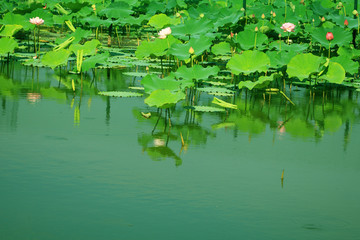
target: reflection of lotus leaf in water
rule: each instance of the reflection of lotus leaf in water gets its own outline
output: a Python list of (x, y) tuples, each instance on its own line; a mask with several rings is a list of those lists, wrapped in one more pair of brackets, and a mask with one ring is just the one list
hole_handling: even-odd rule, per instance
[(302, 137), (307, 138), (305, 137), (310, 137), (314, 136), (315, 132), (314, 126), (304, 120), (297, 118), (289, 120), (289, 121), (285, 124), (286, 132), (290, 134), (295, 137)]
[(246, 115), (241, 116), (236, 114), (234, 114), (229, 117), (229, 123), (234, 123), (237, 128), (238, 129), (242, 132), (252, 133), (255, 134), (259, 134), (266, 131), (266, 124), (262, 121), (260, 119), (249, 116), (244, 116)]
[(168, 158), (172, 158), (176, 161), (176, 165), (178, 166), (181, 165), (182, 160), (181, 159), (181, 158), (176, 155), (169, 147), (163, 146), (160, 146), (156, 147), (152, 147), (146, 148), (146, 151), (151, 159), (155, 161), (160, 161), (165, 160)]
[(326, 116), (324, 120), (324, 126), (325, 130), (331, 132), (335, 132), (339, 130), (339, 129), (342, 125), (342, 118), (338, 115), (333, 114)]

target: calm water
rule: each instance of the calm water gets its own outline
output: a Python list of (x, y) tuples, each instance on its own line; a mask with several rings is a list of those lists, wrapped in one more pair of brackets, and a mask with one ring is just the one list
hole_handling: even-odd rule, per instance
[[(179, 103), (172, 116), (172, 129), (166, 128), (162, 118), (152, 134), (157, 119), (156, 110), (147, 108), (143, 98), (109, 98), (96, 95), (96, 90), (118, 90), (139, 85), (139, 78), (127, 77), (123, 72), (129, 70), (103, 71), (93, 80), (85, 81), (83, 93), (66, 90), (66, 86), (74, 76), (64, 76), (60, 85), (51, 69), (9, 68), (0, 78), (0, 240), (18, 239), (54, 240), (77, 239), (304, 239), (360, 239), (360, 173), (359, 149), (360, 137), (360, 107), (357, 93), (346, 90), (325, 91), (323, 99), (321, 90), (310, 100), (308, 90), (293, 87), (291, 96), (297, 107), (293, 107), (278, 95), (266, 96), (265, 102), (262, 94), (241, 93), (235, 101), (240, 110), (228, 114), (199, 113), (190, 119)], [(207, 106), (213, 97), (202, 93), (200, 102)], [(144, 119), (139, 112), (153, 112), (151, 119)], [(182, 148), (180, 132), (186, 145)], [(284, 182), (280, 179), (284, 168)]]

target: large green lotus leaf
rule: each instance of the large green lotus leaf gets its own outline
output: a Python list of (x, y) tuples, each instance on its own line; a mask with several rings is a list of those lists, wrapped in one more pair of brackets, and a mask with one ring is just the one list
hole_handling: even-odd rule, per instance
[(34, 25), (29, 22), (30, 20), (23, 15), (17, 14), (12, 13), (14, 12), (9, 12), (4, 15), (2, 20), (0, 20), (1, 23), (5, 25), (19, 25), (23, 26), (24, 30), (34, 29)]
[(239, 55), (234, 55), (227, 64), (227, 68), (228, 68), (235, 74), (239, 74), (241, 73), (245, 75), (256, 72), (265, 72), (270, 64), (270, 60), (268, 56), (264, 53), (259, 51), (255, 51), (247, 50), (249, 51), (244, 51), (243, 54)]
[(151, 107), (163, 108), (167, 108), (172, 106), (181, 100), (185, 99), (185, 94), (181, 91), (173, 93), (168, 90), (159, 89), (154, 91), (144, 100), (145, 103)]
[(51, 13), (47, 10), (41, 9), (43, 8), (38, 8), (30, 13), (26, 14), (27, 18), (29, 18), (28, 22), (29, 21), (31, 17), (32, 18), (38, 17), (44, 20), (44, 22), (43, 24), (47, 26), (52, 26), (53, 24), (53, 14)]
[(191, 35), (191, 37), (195, 35), (200, 36), (204, 35), (204, 34), (212, 31), (213, 30), (213, 26), (212, 22), (206, 19), (203, 18), (199, 20), (197, 19), (192, 19), (186, 20), (184, 24), (180, 24), (172, 27), (172, 34), (176, 37), (184, 40), (188, 40), (190, 38), (186, 35)]
[(23, 28), (22, 25), (5, 25), (2, 29), (1, 27), (0, 36), (8, 37), (11, 37), (17, 32)]
[(266, 42), (268, 41), (268, 39), (266, 35), (260, 32), (256, 32), (249, 30), (244, 30), (246, 31), (239, 32), (235, 41), (236, 42), (240, 44), (240, 47), (244, 50), (254, 49), (255, 39), (255, 35), (256, 37), (256, 47), (261, 49), (262, 45)]
[(101, 64), (105, 63), (107, 59), (108, 59), (110, 55), (109, 52), (105, 52), (105, 53), (94, 55), (96, 56), (92, 56), (86, 59), (82, 62), (81, 70), (84, 72), (90, 70), (88, 69), (94, 68), (97, 64)]
[(344, 45), (347, 46), (351, 43), (352, 39), (352, 35), (351, 32), (339, 27), (335, 27), (331, 29), (319, 28), (318, 28), (310, 34), (315, 42), (318, 42), (323, 46), (328, 49), (329, 47), (329, 42), (326, 38), (327, 31), (328, 32), (332, 32), (334, 37), (334, 38), (331, 42), (331, 47), (338, 45), (339, 47)]
[(335, 83), (339, 84), (342, 83), (345, 78), (345, 71), (344, 69), (339, 63), (335, 62), (330, 62), (328, 68), (328, 69), (325, 75), (320, 76), (320, 79), (324, 79), (330, 82), (331, 83)]
[(194, 54), (198, 56), (202, 54), (205, 51), (209, 49), (212, 43), (211, 39), (205, 36), (204, 36), (200, 38), (192, 38), (188, 43), (184, 44), (179, 43), (177, 44), (172, 45), (169, 51), (169, 54), (176, 56), (179, 60), (185, 60), (190, 58), (190, 55), (189, 50), (191, 46), (194, 50)]
[(291, 77), (296, 77), (300, 79), (301, 81), (309, 77), (310, 74), (319, 72), (319, 68), (322, 61), (322, 58), (314, 55), (310, 53), (305, 53), (307, 54), (301, 54), (297, 55), (291, 59), (287, 67), (287, 73), (291, 79)]
[(157, 76), (153, 74), (152, 75), (148, 75), (144, 77), (141, 81), (141, 83), (144, 87), (144, 91), (149, 94), (156, 90), (161, 89), (166, 90), (166, 89), (171, 91), (172, 92), (180, 91), (181, 90), (194, 85), (193, 81), (191, 79), (189, 80), (183, 80), (179, 81), (175, 79), (173, 75), (171, 75), (162, 79)]
[(87, 23), (92, 27), (99, 27), (100, 25), (109, 26), (111, 25), (112, 21), (109, 19), (103, 20), (98, 17), (99, 16), (92, 15), (84, 18), (80, 18), (80, 22), (84, 25)]
[(162, 39), (158, 38), (153, 41), (143, 41), (139, 47), (137, 49), (135, 53), (136, 57), (140, 59), (151, 56), (152, 55), (157, 56), (157, 57), (166, 55), (168, 51), (169, 47), (180, 42), (179, 40), (170, 35), (169, 35), (165, 38), (167, 39)]
[(243, 81), (239, 82), (239, 86), (238, 84), (239, 89), (245, 88), (245, 87), (251, 90), (254, 88), (263, 88), (267, 87), (270, 82), (273, 81), (273, 76), (260, 76), (258, 80), (254, 82), (250, 81)]
[(180, 23), (180, 18), (171, 18), (166, 15), (162, 13), (161, 14), (157, 14), (151, 17), (148, 23), (148, 25), (154, 27), (159, 30), (165, 26), (170, 25), (175, 25)]
[(231, 12), (230, 8), (222, 8), (220, 12), (220, 16), (217, 17), (214, 22), (214, 25), (216, 28), (226, 26), (224, 25), (230, 24), (234, 24), (238, 22), (241, 16), (242, 17), (244, 14), (244, 12), (240, 11), (233, 11)]
[(96, 51), (96, 49), (101, 43), (96, 39), (92, 39), (92, 40), (85, 42), (86, 43), (82, 45), (80, 44), (72, 44), (69, 48), (70, 51), (74, 52), (75, 55), (77, 55), (77, 51), (79, 50), (83, 50), (83, 55), (95, 55)]
[(359, 63), (357, 62), (352, 61), (350, 58), (340, 55), (342, 56), (336, 57), (334, 57), (329, 60), (332, 62), (336, 62), (340, 64), (341, 64), (347, 73), (354, 74), (358, 73), (359, 65)]
[(113, 91), (109, 91), (105, 92), (98, 92), (99, 95), (115, 97), (141, 97), (143, 94), (138, 93), (134, 92), (129, 92)]
[(329, 19), (334, 22), (339, 26), (344, 28), (346, 26), (344, 25), (345, 19), (348, 21), (348, 26), (346, 27), (352, 29), (357, 28), (358, 24), (358, 23), (357, 19), (354, 19), (350, 17), (345, 17), (344, 15), (332, 14), (330, 16), (329, 14)]
[(11, 53), (15, 50), (14, 49), (18, 47), (18, 44), (16, 40), (12, 38), (7, 38), (3, 37), (5, 38), (0, 38), (0, 52), (1, 56), (3, 54)]
[(230, 53), (230, 44), (227, 42), (220, 42), (220, 43), (213, 45), (211, 49), (211, 52), (216, 55), (225, 55)]
[(41, 63), (54, 69), (56, 66), (67, 64), (68, 59), (71, 53), (71, 51), (65, 49), (61, 49), (57, 51), (50, 51), (45, 54), (41, 60)]
[(99, 14), (100, 16), (104, 15), (110, 19), (113, 18), (118, 19), (116, 18), (121, 18), (121, 17), (130, 15), (134, 12), (130, 9), (132, 8), (128, 3), (124, 2), (114, 2), (110, 4), (110, 5), (103, 9), (99, 11)]
[(185, 66), (180, 67), (175, 73), (175, 75), (178, 79), (179, 78), (190, 80), (204, 80), (208, 79), (211, 75), (218, 75), (216, 74), (220, 71), (219, 67), (216, 66), (210, 67), (205, 68), (199, 65), (195, 65), (192, 67), (188, 68)]
[(353, 59), (359, 57), (360, 55), (360, 50), (358, 49), (351, 48), (345, 47), (343, 46), (338, 49), (337, 54), (340, 56), (342, 56)]
[(275, 68), (280, 68), (288, 64), (293, 57), (298, 53), (294, 51), (289, 52), (281, 51), (267, 51), (266, 53), (270, 59), (270, 67)]

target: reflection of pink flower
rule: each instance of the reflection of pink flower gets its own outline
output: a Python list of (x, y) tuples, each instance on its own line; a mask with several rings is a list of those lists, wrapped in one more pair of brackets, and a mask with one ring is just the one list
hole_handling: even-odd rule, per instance
[(33, 93), (29, 92), (31, 93), (27, 93), (27, 100), (31, 103), (35, 103), (39, 101), (41, 99), (41, 95), (38, 93)]
[(44, 20), (38, 17), (34, 18), (30, 18), (30, 22), (31, 24), (40, 25), (44, 23)]
[(284, 32), (294, 32), (295, 26), (294, 24), (290, 23), (284, 23), (280, 28), (284, 30)]
[(167, 36), (168, 35), (172, 34), (171, 33), (171, 28), (169, 27), (166, 28), (161, 30), (158, 34), (160, 39), (165, 39)]
[(285, 122), (281, 121), (276, 122), (278, 123), (278, 128), (280, 133), (283, 134), (286, 132), (285, 125), (284, 127), (284, 123)]

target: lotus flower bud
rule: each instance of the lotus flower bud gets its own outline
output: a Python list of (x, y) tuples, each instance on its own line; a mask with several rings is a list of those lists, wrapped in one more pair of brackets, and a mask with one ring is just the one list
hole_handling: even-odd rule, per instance
[(200, 15), (200, 18), (203, 18), (204, 16), (204, 14), (202, 12)]
[(181, 16), (180, 13), (177, 12), (176, 15), (176, 17), (180, 17)]
[(272, 15), (275, 19), (276, 16), (276, 13), (274, 12), (273, 11)]
[(194, 49), (191, 47), (190, 47), (189, 52), (189, 54), (192, 54), (190, 55), (194, 54)]
[(358, 16), (358, 11), (356, 10), (354, 10), (353, 9), (352, 14)]
[(255, 29), (255, 32), (258, 32), (258, 27), (256, 25)]
[(327, 40), (330, 41), (334, 39), (333, 33), (331, 32), (327, 32), (326, 37)]
[(321, 21), (321, 22), (325, 22), (326, 21), (324, 16), (323, 18), (322, 16)]
[(265, 18), (264, 12), (261, 16), (262, 19), (266, 19)]
[(339, 2), (338, 5), (340, 8), (344, 6), (343, 5), (342, 2)]
[(345, 26), (349, 26), (347, 25), (349, 24), (347, 19), (345, 19), (344, 24)]
[(241, 8), (240, 11), (244, 12), (246, 10), (243, 8)]

